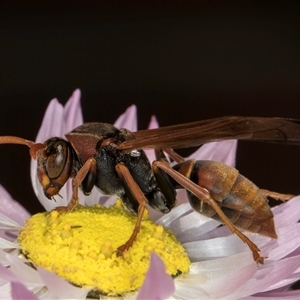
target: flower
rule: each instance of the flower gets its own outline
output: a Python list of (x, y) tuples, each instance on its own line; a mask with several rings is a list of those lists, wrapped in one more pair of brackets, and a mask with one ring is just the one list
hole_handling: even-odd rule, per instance
[[(171, 299), (216, 299), (220, 298), (233, 299), (269, 299), (278, 298), (299, 299), (300, 291), (288, 291), (289, 286), (300, 278), (300, 227), (298, 223), (300, 212), (300, 197), (296, 197), (289, 201), (273, 209), (278, 236), (276, 240), (249, 233), (245, 233), (261, 249), (264, 256), (268, 256), (264, 265), (258, 267), (252, 258), (252, 254), (244, 244), (224, 226), (220, 227), (218, 222), (201, 215), (191, 209), (184, 191), (178, 191), (178, 197), (181, 204), (165, 215), (158, 218), (157, 223), (171, 229), (185, 248), (192, 262), (189, 272), (178, 276), (172, 281), (164, 272), (162, 263), (157, 255), (153, 254), (151, 258), (151, 265), (139, 294), (135, 293), (123, 295), (128, 299), (138, 297), (138, 299), (163, 299), (171, 296)], [(19, 245), (7, 237), (19, 230), (28, 214), (24, 209), (11, 199), (7, 192), (0, 186), (0, 200), (4, 199), (10, 206), (15, 215), (6, 216), (6, 211), (1, 211), (0, 218), (3, 234), (0, 240), (0, 298), (10, 299), (10, 293), (14, 300), (20, 296), (35, 299), (84, 299), (91, 287), (77, 288), (52, 273), (40, 268), (34, 269), (25, 263), (24, 257), (19, 255)], [(66, 132), (71, 130), (82, 122), (81, 110), (79, 104), (80, 91), (76, 90), (64, 108), (56, 100), (52, 100), (47, 110), (37, 141), (42, 142), (50, 136), (61, 136)], [(193, 154), (192, 158), (219, 160), (233, 165), (235, 160), (235, 153), (236, 141), (226, 141), (226, 142), (206, 144)], [(59, 205), (66, 205), (71, 193), (70, 185), (60, 192), (64, 199), (57, 198), (56, 203), (44, 197), (41, 189), (36, 181), (35, 169), (32, 165), (31, 171), (35, 191), (38, 197), (48, 211)], [(118, 127), (125, 127), (132, 131), (136, 130), (136, 106), (132, 106), (114, 123)], [(81, 203), (88, 205), (100, 203), (107, 205), (115, 201), (115, 197), (107, 197), (100, 194), (95, 188), (90, 199), (80, 195)], [(158, 127), (157, 120), (153, 117), (149, 126)], [(153, 153), (147, 152), (153, 161)], [(28, 294), (29, 289), (35, 296)]]
[[(260, 299), (282, 299), (287, 296), (291, 299), (299, 299), (300, 291), (289, 291), (288, 286), (300, 279), (300, 227), (298, 222), (300, 210), (300, 197), (296, 197), (291, 200), (273, 209), (278, 236), (276, 241), (269, 238), (251, 234), (247, 234), (260, 248), (263, 254), (269, 257), (261, 267), (256, 265), (249, 250), (236, 236), (232, 235), (226, 227), (219, 227), (217, 222), (192, 211), (188, 203), (178, 206), (168, 214), (156, 222), (171, 229), (184, 246), (192, 262), (189, 273), (174, 278), (175, 290), (171, 299), (249, 299), (254, 295)], [(40, 268), (35, 270), (23, 263), (22, 257), (16, 256), (18, 244), (1, 239), (0, 245), (2, 249), (10, 249), (14, 250), (8, 253), (0, 249), (1, 263), (11, 268), (9, 269), (0, 266), (0, 277), (4, 280), (0, 281), (0, 298), (9, 298), (10, 288), (8, 282), (18, 283), (25, 286), (41, 299), (47, 297), (61, 299), (68, 298), (84, 299), (88, 290), (76, 288), (55, 275)], [(157, 285), (157, 280), (161, 283), (160, 287), (162, 290), (159, 295), (163, 298), (166, 290), (170, 292), (169, 279), (160, 279), (165, 274), (153, 275), (150, 271), (145, 281), (151, 282), (142, 286), (140, 299), (146, 299), (145, 296), (158, 291), (152, 287)], [(10, 226), (11, 230), (16, 229), (14, 222), (10, 224), (6, 221), (6, 225)], [(4, 221), (2, 215), (0, 221)], [(20, 286), (16, 285), (18, 291)]]

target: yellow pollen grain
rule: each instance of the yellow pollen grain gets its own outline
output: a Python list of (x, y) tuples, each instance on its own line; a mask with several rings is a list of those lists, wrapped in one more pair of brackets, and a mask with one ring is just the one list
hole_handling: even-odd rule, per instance
[(90, 251), (88, 254), (89, 257), (96, 260), (98, 258), (98, 254), (94, 251)]
[(156, 228), (156, 229), (153, 235), (156, 239), (160, 239), (161, 240), (163, 239), (164, 229), (161, 225), (158, 225)]
[(112, 243), (109, 241), (105, 241), (101, 248), (101, 252), (105, 257), (106, 258), (107, 258), (111, 257), (113, 253), (116, 250), (112, 247)]
[(50, 218), (54, 221), (58, 218), (59, 214), (59, 212), (54, 210), (50, 212)]
[(137, 238), (132, 247), (121, 256), (117, 256), (116, 250), (128, 240), (132, 233), (137, 218), (125, 210), (118, 200), (115, 205), (107, 208), (97, 205), (90, 207), (79, 207), (69, 213), (60, 214), (55, 211), (37, 214), (28, 219), (18, 238), (23, 252), (34, 264), (54, 272), (77, 286), (93, 286), (101, 293), (109, 295), (116, 295), (137, 290), (142, 284), (146, 273), (149, 267), (150, 254), (153, 250), (159, 255), (166, 265), (167, 273), (174, 276), (179, 273), (185, 273), (189, 270), (190, 261), (182, 246), (176, 239), (172, 233), (161, 226), (154, 223), (146, 216), (142, 222), (140, 231)]
[(75, 239), (71, 242), (70, 247), (72, 249), (76, 249), (76, 250), (80, 249), (81, 245), (81, 241), (79, 239)]

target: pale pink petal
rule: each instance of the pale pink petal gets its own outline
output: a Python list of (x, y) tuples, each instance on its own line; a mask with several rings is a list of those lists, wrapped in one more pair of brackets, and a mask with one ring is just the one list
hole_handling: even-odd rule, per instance
[(174, 293), (175, 289), (174, 283), (172, 278), (170, 275), (166, 274), (165, 267), (163, 262), (157, 254), (153, 253), (151, 255), (150, 266), (146, 275), (145, 280), (138, 294), (137, 299), (154, 299), (152, 300), (166, 299)]
[(208, 240), (204, 240), (185, 243), (183, 244), (186, 251), (189, 257), (192, 262), (208, 260), (235, 255), (236, 253), (240, 253), (249, 251), (249, 249), (243, 242), (242, 244), (241, 240), (237, 237), (233, 235), (229, 237), (222, 237)]
[(300, 218), (300, 196), (297, 196), (288, 201), (273, 208), (272, 210), (274, 214), (275, 223), (277, 228), (283, 227), (298, 222)]
[(86, 288), (86, 289), (76, 287), (59, 277), (55, 274), (51, 272), (44, 269), (38, 267), (37, 270), (40, 276), (45, 284), (52, 294), (59, 298), (60, 299), (85, 299), (90, 289)]
[(137, 131), (137, 124), (136, 107), (135, 105), (131, 105), (117, 120), (114, 124), (114, 126), (120, 129), (121, 128), (125, 128), (133, 132), (136, 131)]
[(289, 290), (291, 291), (275, 292), (268, 292), (256, 294), (253, 296), (249, 296), (245, 298), (240, 299), (242, 300), (269, 300), (273, 299), (288, 300), (299, 300), (300, 298), (300, 291), (298, 290)]
[[(276, 246), (274, 245), (272, 250), (268, 253), (268, 259), (271, 260), (278, 260), (286, 256), (298, 248), (300, 244), (300, 223), (289, 226), (277, 229), (277, 231), (278, 239), (273, 242), (276, 243)], [(265, 252), (263, 247), (261, 250)]]
[(206, 233), (214, 229), (220, 225), (220, 223), (210, 218), (208, 218), (195, 211), (191, 210), (189, 214), (183, 215), (179, 218), (172, 221), (167, 227), (172, 230), (181, 243), (191, 242), (196, 240), (201, 237)]
[(95, 186), (92, 190), (91, 194), (87, 196), (83, 194), (83, 193), (80, 189), (79, 192), (79, 198), (80, 204), (87, 206), (90, 206), (101, 203), (102, 204), (99, 200), (103, 198), (101, 197), (105, 197)]
[(11, 290), (11, 286), (10, 282), (8, 282), (4, 280), (0, 279), (0, 299), (12, 299)]
[(159, 126), (156, 116), (152, 115), (154, 116), (151, 116), (150, 122), (148, 126), (148, 129), (155, 129), (159, 127)]
[(175, 281), (176, 291), (174, 294), (174, 298), (185, 299), (219, 299), (217, 298), (226, 299), (228, 298), (233, 299), (237, 298), (231, 298), (231, 293), (235, 291), (237, 287), (242, 286), (254, 275), (257, 269), (257, 264), (253, 261), (251, 253), (247, 252), (244, 252), (239, 254), (228, 257), (207, 261), (200, 262), (191, 264), (189, 274), (182, 274), (177, 277)]
[(26, 264), (19, 258), (14, 255), (7, 254), (6, 257), (7, 260), (10, 265), (10, 269), (13, 273), (17, 275), (20, 282), (26, 283), (27, 282), (30, 286), (35, 287), (39, 287), (43, 286), (43, 283), (39, 275), (35, 269), (30, 266)]
[(6, 254), (8, 253), (0, 249), (0, 262), (3, 266), (7, 267), (5, 266), (9, 266), (9, 264), (7, 260)]
[(21, 226), (24, 222), (30, 215), (19, 203), (12, 199), (5, 189), (0, 185), (0, 200), (1, 204), (0, 211), (0, 237), (5, 239), (0, 241), (0, 247), (5, 248), (5, 240), (12, 241), (16, 240), (17, 233)]
[(0, 249), (14, 249), (19, 248), (21, 247), (17, 246), (15, 242), (11, 242), (10, 240), (16, 240), (17, 236), (17, 232), (16, 230), (16, 235), (14, 236), (12, 233), (12, 237), (15, 237), (13, 238), (9, 239), (0, 237)]
[(42, 285), (31, 280), (30, 278), (26, 279), (20, 279), (18, 275), (18, 274), (13, 273), (11, 270), (5, 267), (1, 264), (0, 265), (0, 277), (5, 280), (9, 282), (20, 282), (26, 286), (31, 288), (35, 287), (39, 288), (43, 286)]
[(37, 300), (39, 299), (35, 296), (29, 291), (28, 291), (24, 285), (18, 282), (11, 282), (11, 291), (12, 299), (15, 300), (33, 300)]
[(11, 198), (11, 197), (1, 184), (0, 186), (0, 202), (1, 200), (0, 212), (16, 222), (21, 225), (23, 225), (25, 220), (30, 217), (30, 215), (25, 208), (21, 206), (18, 202)]
[[(157, 120), (155, 116), (152, 116), (149, 124), (148, 129), (154, 129), (159, 127), (158, 121)], [(145, 152), (151, 164), (156, 158), (155, 155), (154, 150), (150, 149), (149, 150), (145, 150)]]
[(19, 281), (18, 276), (13, 273), (8, 269), (1, 264), (0, 265), (0, 277), (5, 280), (9, 282), (14, 281)]
[(110, 196), (104, 195), (99, 199), (99, 203), (104, 206), (107, 207), (108, 207), (116, 203), (117, 197), (118, 196)]
[(57, 99), (52, 99), (54, 100), (51, 100), (47, 108), (40, 128), (36, 138), (36, 142), (42, 143), (47, 139), (54, 136), (62, 137), (63, 133), (63, 113), (64, 115), (63, 107), (58, 101)]
[(239, 298), (244, 297), (255, 294), (259, 292), (276, 289), (287, 284), (286, 279), (289, 275), (293, 274), (293, 272), (299, 268), (300, 264), (300, 256), (288, 258), (279, 261), (271, 262), (267, 260), (264, 265), (259, 267), (255, 275), (250, 279), (242, 286), (237, 288), (231, 295), (234, 298)]
[(64, 108), (64, 116), (63, 114), (64, 123), (63, 134), (67, 133), (71, 131), (78, 126), (83, 124), (83, 118), (82, 111), (80, 103), (81, 93), (79, 89), (76, 89), (73, 93), (71, 97), (69, 99)]
[(237, 140), (225, 140), (227, 141), (217, 142), (213, 142), (205, 144), (202, 146), (195, 152), (190, 156), (189, 155), (189, 159), (204, 160), (210, 160), (220, 162), (222, 162), (230, 166), (234, 167), (235, 165), (236, 158)]
[(184, 203), (186, 204), (183, 204), (174, 208), (171, 212), (165, 215), (161, 218), (155, 222), (165, 227), (169, 227), (172, 222), (173, 222), (181, 217), (182, 215), (187, 214), (187, 213), (192, 211), (192, 209), (189, 203)]

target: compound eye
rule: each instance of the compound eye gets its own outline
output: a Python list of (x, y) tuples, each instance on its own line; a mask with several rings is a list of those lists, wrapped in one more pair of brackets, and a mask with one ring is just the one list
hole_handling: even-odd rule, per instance
[(50, 179), (52, 179), (56, 178), (60, 176), (64, 170), (68, 157), (68, 147), (66, 143), (62, 141), (58, 141), (54, 146), (52, 152), (48, 157), (46, 163), (46, 167), (47, 173)]

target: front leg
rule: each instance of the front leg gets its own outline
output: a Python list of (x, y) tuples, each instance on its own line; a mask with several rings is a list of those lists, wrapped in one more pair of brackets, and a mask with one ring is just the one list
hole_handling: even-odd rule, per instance
[(87, 177), (88, 175), (88, 182), (85, 184), (91, 188), (95, 181), (96, 173), (96, 160), (93, 158), (87, 160), (77, 173), (75, 177), (72, 180), (72, 197), (70, 201), (67, 206), (59, 206), (54, 209), (60, 212), (66, 212), (66, 213), (71, 211), (79, 204), (78, 191), (79, 188), (82, 183)]
[(138, 202), (137, 220), (131, 236), (130, 237), (127, 242), (126, 242), (117, 249), (117, 254), (120, 256), (127, 250), (131, 247), (136, 239), (139, 232), (142, 220), (146, 206), (148, 202), (145, 196), (125, 165), (122, 163), (116, 164), (116, 169), (118, 176), (122, 182), (128, 198), (134, 201)]

